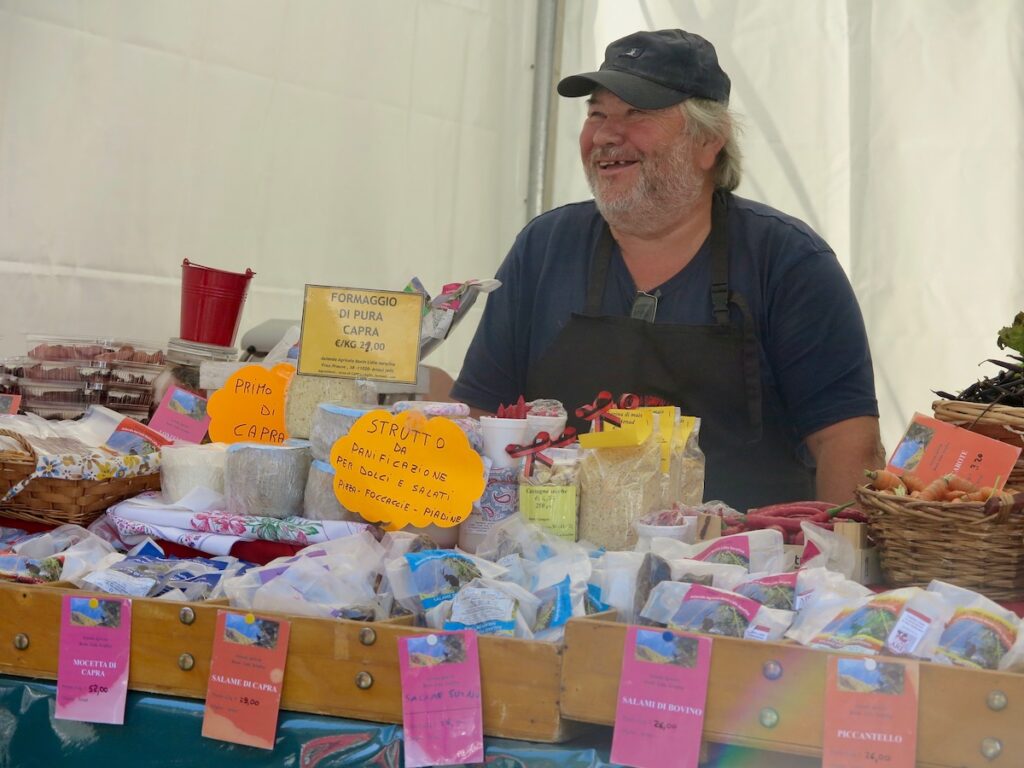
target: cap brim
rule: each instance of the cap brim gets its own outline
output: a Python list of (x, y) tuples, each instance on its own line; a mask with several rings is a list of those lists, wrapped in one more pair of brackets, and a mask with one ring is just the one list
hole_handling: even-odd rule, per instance
[(599, 87), (606, 89), (630, 105), (643, 109), (661, 109), (680, 103), (691, 96), (632, 74), (613, 70), (602, 70), (567, 77), (561, 80), (557, 87), (557, 92), (563, 97), (580, 97), (589, 95)]

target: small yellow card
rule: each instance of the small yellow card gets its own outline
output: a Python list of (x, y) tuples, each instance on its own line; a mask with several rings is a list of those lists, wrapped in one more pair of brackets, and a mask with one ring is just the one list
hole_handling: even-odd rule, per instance
[(416, 383), (420, 349), (419, 345), (423, 303), (423, 297), (420, 293), (306, 285), (301, 331), (298, 372), (302, 374), (406, 383)]
[(651, 435), (653, 427), (653, 420), (648, 418), (639, 420), (632, 424), (625, 424), (621, 427), (608, 429), (604, 429), (599, 432), (592, 432), (579, 435), (578, 439), (581, 447), (588, 449), (595, 448), (620, 447), (638, 446), (645, 442)]

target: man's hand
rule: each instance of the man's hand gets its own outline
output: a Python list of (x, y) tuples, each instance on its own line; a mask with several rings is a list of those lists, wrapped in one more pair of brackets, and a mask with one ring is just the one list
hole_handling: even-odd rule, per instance
[(848, 419), (831, 425), (807, 436), (806, 443), (817, 464), (816, 487), (816, 499), (841, 504), (853, 499), (853, 490), (864, 482), (864, 470), (881, 468), (885, 465), (885, 454), (880, 439), (878, 418), (869, 416)]

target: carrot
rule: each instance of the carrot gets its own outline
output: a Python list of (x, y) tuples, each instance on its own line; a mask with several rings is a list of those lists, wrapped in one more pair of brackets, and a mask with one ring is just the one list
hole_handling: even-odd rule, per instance
[(991, 496), (997, 492), (995, 488), (991, 487), (982, 487), (976, 491), (968, 493), (963, 497), (963, 501), (978, 502), (987, 501)]
[(905, 491), (906, 487), (899, 476), (885, 469), (877, 470), (865, 470), (865, 475), (870, 479), (876, 491), (895, 491), (901, 488)]
[(976, 485), (962, 477), (952, 474), (948, 474), (943, 477), (946, 481), (948, 489), (954, 491), (962, 491), (970, 493), (979, 490)]
[(936, 501), (941, 499), (947, 491), (947, 485), (945, 477), (940, 477), (930, 483), (922, 490), (917, 498), (923, 501)]
[(921, 491), (926, 487), (926, 483), (916, 475), (908, 472), (902, 475), (901, 478), (908, 491), (912, 492), (917, 491)]
[(953, 490), (951, 491), (947, 491), (942, 500), (947, 502), (960, 501), (963, 497), (967, 495), (967, 491), (961, 491)]

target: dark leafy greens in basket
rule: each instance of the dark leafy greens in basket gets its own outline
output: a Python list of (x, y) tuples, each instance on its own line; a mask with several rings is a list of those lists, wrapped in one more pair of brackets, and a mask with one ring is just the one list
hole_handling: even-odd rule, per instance
[(1003, 328), (999, 331), (997, 342), (1000, 349), (1010, 349), (1020, 354), (1009, 354), (1009, 360), (990, 359), (985, 361), (998, 366), (1002, 369), (997, 375), (984, 378), (972, 384), (956, 395), (936, 389), (935, 394), (948, 400), (988, 404), (997, 404), (1010, 407), (1024, 407), (1024, 337), (1024, 312), (1019, 312), (1011, 325)]

